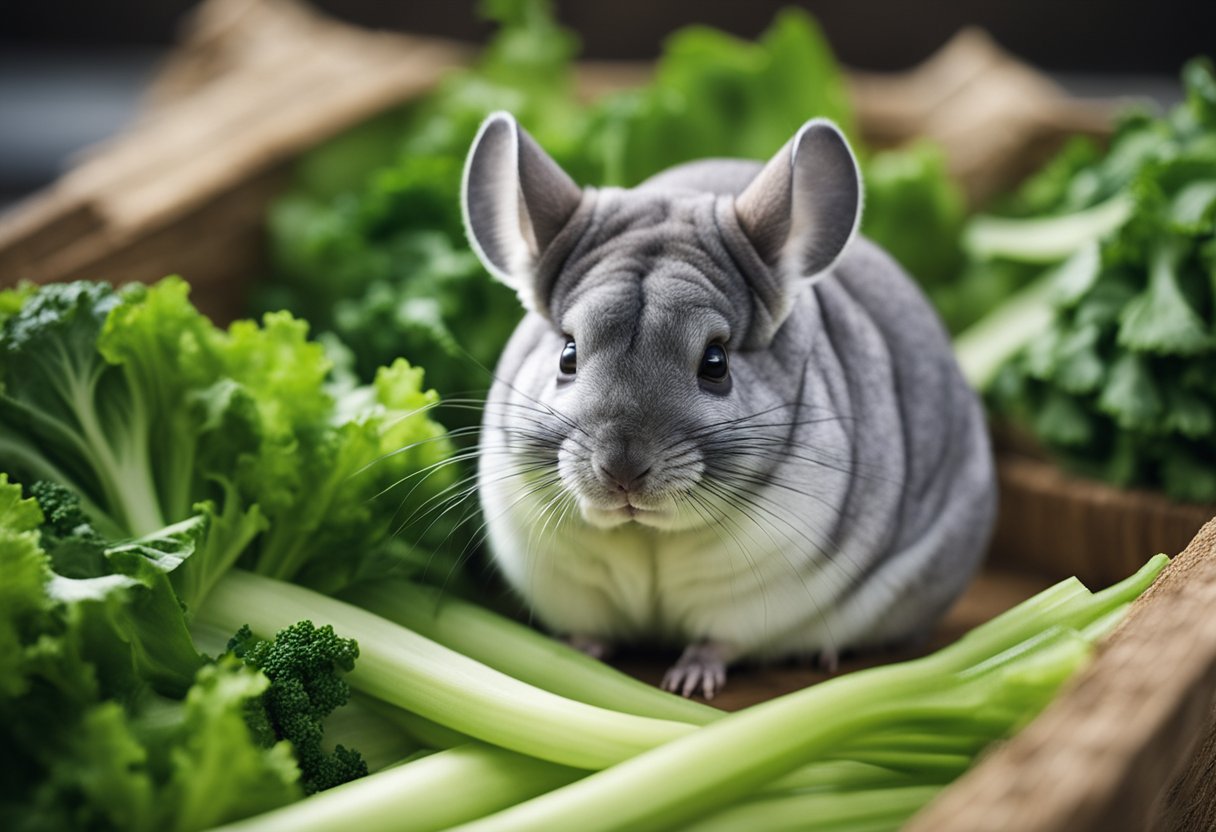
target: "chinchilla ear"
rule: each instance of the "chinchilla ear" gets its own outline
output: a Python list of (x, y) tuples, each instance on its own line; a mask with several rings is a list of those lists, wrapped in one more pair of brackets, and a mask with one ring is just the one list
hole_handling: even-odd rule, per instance
[(762, 259), (784, 277), (787, 309), (793, 293), (830, 269), (857, 231), (861, 218), (862, 192), (859, 169), (851, 148), (839, 128), (827, 119), (808, 120), (735, 200), (735, 213), (744, 232)]
[(495, 112), (485, 119), (473, 143), (465, 165), (462, 188), (462, 211), (468, 239), (484, 266), (498, 279), (518, 292), (525, 306), (540, 312), (543, 303), (534, 286), (535, 267), (546, 249), (574, 213), (582, 198), (582, 190), (540, 147), (508, 112)]

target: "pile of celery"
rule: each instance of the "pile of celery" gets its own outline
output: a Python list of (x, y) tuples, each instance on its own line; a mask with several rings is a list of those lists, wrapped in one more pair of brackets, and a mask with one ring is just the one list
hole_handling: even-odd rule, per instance
[(381, 583), (347, 592), (347, 603), (299, 588), (277, 590), (275, 605), (264, 605), (266, 578), (234, 571), (219, 583), (203, 613), (204, 625), (226, 630), (247, 622), (259, 633), (270, 633), (305, 616), (358, 640), (363, 652), (348, 681), (368, 697), (355, 721), (399, 731), (428, 752), (305, 800), (225, 828), (245, 832), (359, 830), (477, 830), (738, 829), (895, 830), (968, 767), (986, 746), (1013, 733), (1044, 707), (1169, 561), (1159, 554), (1136, 574), (1103, 592), (1092, 593), (1075, 579), (1065, 580), (973, 631), (953, 645), (918, 660), (852, 673), (729, 715), (649, 689), (529, 630), (473, 605), (408, 584)]

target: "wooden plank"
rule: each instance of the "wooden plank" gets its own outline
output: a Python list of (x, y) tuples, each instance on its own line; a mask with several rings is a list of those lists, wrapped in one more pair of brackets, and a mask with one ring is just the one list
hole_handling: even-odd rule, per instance
[(1211, 520), (1134, 606), (1125, 623), (1108, 639), (1098, 657), (1039, 718), (960, 779), (906, 827), (906, 832), (1053, 832), (1142, 830), (1153, 826), (1173, 832), (1211, 832), (1213, 787), (1209, 776), (1216, 763), (1213, 703), (1216, 689), (1216, 522)]
[(1159, 493), (1141, 489), (1122, 489), (1068, 474), (1049, 462), (1007, 451), (998, 454), (998, 474), (1001, 499), (999, 518), (990, 556), (994, 563), (1031, 569), (1059, 579), (1075, 575), (1094, 588), (1106, 586), (1134, 572), (1151, 553), (1180, 551), (1202, 526), (1216, 514), (1216, 505), (1175, 503)]
[[(212, 237), (213, 228), (186, 220), (218, 216), (210, 207), (232, 204), (234, 195), (249, 194), (248, 185), (328, 137), (433, 86), (445, 71), (466, 61), (469, 50), (443, 41), (360, 30), (333, 22), (290, 0), (213, 0), (204, 6), (203, 21), (222, 16), (228, 25), (203, 27), (188, 50), (202, 81), (184, 101), (159, 106), (129, 132), (89, 153), (82, 163), (27, 206), (0, 217), (0, 284), (9, 285), (24, 278), (40, 282), (109, 273), (106, 264), (118, 260), (132, 269), (124, 279), (149, 281), (186, 267), (173, 252)], [(256, 190), (262, 201), (237, 214), (249, 226), (243, 233), (256, 232), (272, 193)], [(224, 298), (205, 299), (208, 283), (219, 282), (211, 272), (187, 272), (204, 306), (222, 307)], [(237, 259), (248, 250), (237, 246), (223, 267), (255, 276), (253, 261)], [(161, 245), (166, 235), (179, 235), (175, 244)]]
[(915, 138), (928, 138), (944, 149), (951, 174), (962, 184), (972, 206), (982, 205), (1037, 168), (1071, 135), (1105, 136), (1110, 132), (1111, 102), (1077, 100), (1044, 75), (1001, 48), (985, 31), (971, 27), (960, 32), (925, 62), (902, 75), (851, 72), (850, 89), (865, 140), (878, 147), (896, 146)]
[[(213, 270), (195, 271), (173, 253), (216, 234), (202, 219), (216, 217), (215, 204), (232, 204), (234, 194), (259, 195), (263, 200), (241, 215), (260, 215), (272, 194), (246, 190), (248, 183), (280, 168), (304, 150), (366, 118), (421, 94), (449, 69), (465, 64), (472, 54), (468, 47), (440, 40), (362, 29), (327, 18), (297, 0), (206, 0), (193, 15), (184, 40), (152, 87), (148, 113), (126, 134), (84, 155), (82, 162), (31, 204), (0, 218), (0, 286), (26, 279), (43, 282), (83, 275), (109, 278), (113, 263), (126, 265), (125, 280), (154, 280), (167, 272), (180, 271), (197, 287), (196, 299), (207, 308), (232, 308), (232, 299), (211, 296), (234, 282)], [(894, 144), (920, 134), (939, 140), (971, 195), (1008, 182), (1010, 159), (1060, 139), (1082, 113), (1094, 124), (1105, 124), (1106, 108), (1076, 105), (1035, 72), (974, 31), (955, 40), (923, 67), (903, 76), (852, 75), (863, 137)], [(651, 71), (647, 64), (599, 62), (578, 67), (579, 95), (589, 98), (642, 82)], [(256, 274), (257, 258), (242, 260), (251, 247), (237, 244), (222, 265), (221, 272)], [(1048, 115), (1029, 120), (1028, 113), (1067, 114), (1071, 121)], [(987, 114), (977, 122), (972, 111), (982, 103)], [(964, 80), (943, 85), (942, 78), (957, 76)], [(176, 245), (161, 242), (178, 234)]]

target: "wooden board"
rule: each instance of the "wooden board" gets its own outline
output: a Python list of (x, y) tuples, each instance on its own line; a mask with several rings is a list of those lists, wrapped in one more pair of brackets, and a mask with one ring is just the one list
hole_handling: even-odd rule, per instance
[[(327, 18), (295, 0), (207, 0), (194, 11), (182, 41), (151, 86), (147, 112), (127, 133), (91, 151), (57, 183), (0, 218), (0, 287), (25, 279), (42, 282), (89, 278), (113, 282), (152, 281), (174, 272), (192, 283), (196, 305), (222, 325), (244, 313), (248, 282), (265, 273), (262, 223), (268, 203), (286, 185), (289, 163), (303, 151), (372, 116), (428, 91), (445, 72), (467, 63), (473, 53), (467, 46), (435, 39), (361, 29)], [(1101, 133), (1108, 125), (1109, 106), (1074, 102), (1045, 77), (1013, 58), (981, 33), (968, 30), (922, 67), (899, 76), (852, 74), (851, 81), (863, 139), (885, 147), (925, 134), (942, 144), (952, 171), (975, 202), (1013, 181), (1072, 131)], [(577, 72), (581, 94), (590, 97), (644, 81), (652, 69), (647, 63), (583, 63)]]
[(1216, 526), (1211, 520), (1135, 605), (1123, 625), (1106, 641), (1099, 656), (1042, 715), (955, 783), (905, 828), (909, 832), (1061, 832), (1157, 829), (1172, 832), (1210, 832), (1216, 828), (1216, 733)]
[(1151, 554), (1180, 552), (1202, 526), (1216, 515), (1216, 505), (1181, 504), (1148, 490), (1121, 489), (1068, 474), (1049, 462), (1007, 450), (998, 455), (1000, 511), (990, 558), (996, 564), (1031, 570), (1060, 579), (1074, 574), (1094, 588), (1110, 585), (1135, 571)]
[(450, 43), (336, 25), (291, 0), (213, 0), (202, 5), (193, 18), (187, 39), (153, 88), (153, 107), (125, 134), (97, 148), (49, 188), (0, 218), (0, 286), (26, 279), (41, 282), (88, 278), (113, 282), (152, 281), (171, 273), (183, 274), (193, 286), (195, 303), (205, 312), (222, 323), (245, 313), (245, 287), (264, 271), (262, 231), (267, 204), (286, 185), (285, 163), (340, 130), (430, 89), (444, 72), (467, 61), (468, 50)]

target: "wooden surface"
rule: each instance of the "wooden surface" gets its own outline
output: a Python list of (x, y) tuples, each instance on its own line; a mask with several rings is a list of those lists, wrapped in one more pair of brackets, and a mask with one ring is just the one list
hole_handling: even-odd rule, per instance
[(152, 89), (153, 107), (128, 133), (99, 148), (47, 190), (0, 218), (0, 283), (10, 285), (22, 279), (44, 282), (88, 278), (115, 282), (152, 281), (171, 273), (182, 274), (191, 282), (198, 307), (224, 322), (244, 313), (244, 287), (263, 272), (262, 230), (267, 204), (285, 186), (285, 162), (334, 133), (430, 88), (445, 71), (466, 61), (467, 52), (450, 44), (335, 25), (290, 0), (210, 0), (198, 9), (182, 47)]
[(1210, 776), (1216, 761), (1213, 702), (1216, 695), (1216, 520), (1209, 523), (1136, 604), (1122, 626), (1108, 639), (1098, 657), (1040, 717), (960, 779), (906, 827), (906, 832), (1063, 832), (1159, 829), (1174, 832), (1212, 832), (1214, 784)]
[[(265, 271), (262, 228), (267, 204), (285, 185), (290, 162), (305, 150), (375, 114), (419, 96), (449, 70), (467, 63), (471, 51), (455, 43), (362, 29), (334, 21), (293, 0), (207, 0), (195, 10), (182, 41), (150, 88), (146, 114), (124, 135), (93, 150), (58, 182), (0, 219), (0, 287), (25, 279), (42, 282), (89, 278), (114, 282), (153, 281), (173, 272), (192, 283), (196, 304), (221, 324), (245, 313), (245, 286)], [(1108, 106), (1073, 102), (1043, 76), (1015, 60), (979, 32), (965, 32), (921, 68), (900, 76), (853, 75), (851, 82), (863, 139), (885, 147), (925, 134), (942, 144), (950, 165), (974, 202), (1009, 184), (1072, 131), (1096, 132), (1106, 129)], [(639, 83), (649, 75), (650, 65), (631, 63), (587, 63), (578, 68), (579, 89), (585, 98)]]
[(1142, 490), (1125, 490), (1067, 474), (1048, 462), (1008, 451), (998, 454), (998, 473), (1001, 498), (999, 516), (990, 557), (995, 564), (1037, 571), (1049, 577), (1061, 578), (1076, 575), (1093, 588), (1104, 587), (1136, 571), (1151, 554), (1179, 552), (1207, 521), (1216, 516), (1216, 505), (1181, 504), (1169, 500), (1159, 493)]
[(972, 207), (982, 205), (1035, 170), (1058, 150), (1064, 137), (1073, 135), (1104, 136), (1110, 132), (1112, 102), (1078, 100), (1067, 95), (1054, 81), (999, 47), (986, 32), (974, 28), (962, 30), (936, 54), (913, 70), (899, 75), (851, 73), (850, 91), (865, 140), (875, 147), (897, 146), (917, 136), (929, 139), (944, 149), (951, 174), (962, 184)]

